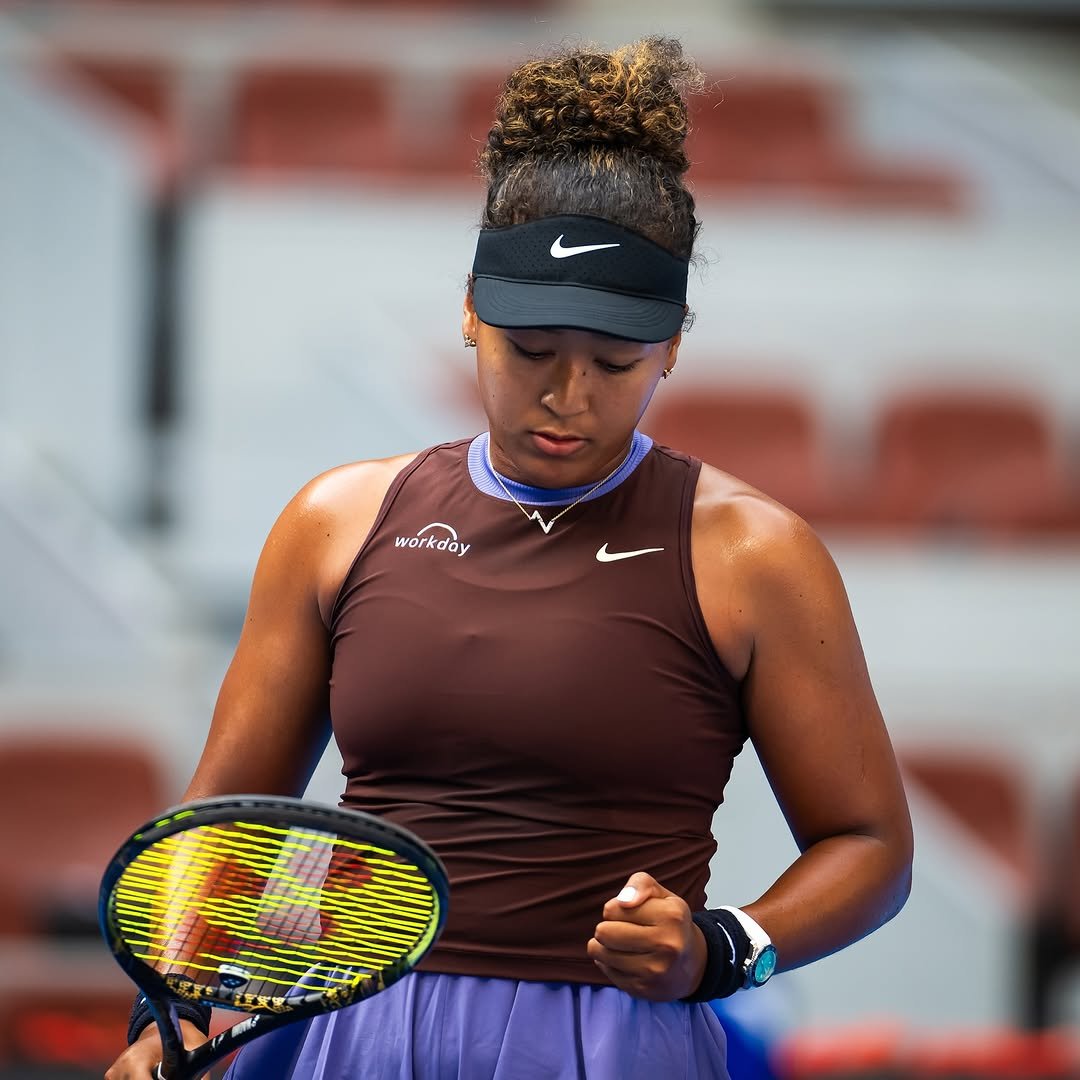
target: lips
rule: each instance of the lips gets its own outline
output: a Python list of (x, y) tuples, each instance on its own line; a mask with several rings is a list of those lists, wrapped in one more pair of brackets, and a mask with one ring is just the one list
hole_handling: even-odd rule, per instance
[(531, 431), (530, 435), (534, 443), (541, 452), (554, 456), (564, 456), (574, 453), (586, 444), (586, 440), (575, 435), (545, 431)]

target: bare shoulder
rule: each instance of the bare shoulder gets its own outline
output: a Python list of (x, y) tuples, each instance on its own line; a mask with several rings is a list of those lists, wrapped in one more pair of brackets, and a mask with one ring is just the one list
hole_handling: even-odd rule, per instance
[(695, 496), (694, 517), (694, 538), (704, 546), (738, 561), (739, 569), (747, 572), (776, 573), (792, 562), (799, 567), (808, 557), (829, 556), (824, 545), (812, 527), (796, 513), (750, 485), (714, 467), (703, 464)]
[(387, 458), (354, 462), (336, 467), (313, 478), (287, 504), (274, 527), (268, 545), (283, 545), (288, 549), (290, 558), (301, 562), (297, 569), (307, 569), (305, 576), (316, 587), (320, 611), (326, 621), (341, 583), (356, 554), (374, 523), (383, 500), (395, 477), (416, 458), (415, 452)]
[(737, 678), (746, 672), (757, 631), (790, 601), (812, 601), (813, 595), (839, 588), (839, 576), (829, 553), (816, 533), (799, 515), (748, 484), (716, 468), (703, 464), (695, 497), (692, 537), (693, 563), (699, 603), (720, 657)]
[(290, 504), (296, 514), (301, 516), (314, 515), (327, 521), (346, 522), (370, 509), (372, 520), (389, 487), (399, 472), (416, 458), (414, 452), (387, 458), (353, 462), (333, 468), (313, 478), (299, 491)]

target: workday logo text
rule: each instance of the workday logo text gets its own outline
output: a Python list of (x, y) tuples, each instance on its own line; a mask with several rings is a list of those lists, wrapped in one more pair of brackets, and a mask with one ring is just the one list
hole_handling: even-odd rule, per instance
[(470, 549), (472, 545), (459, 540), (457, 532), (452, 526), (439, 522), (433, 522), (418, 530), (415, 536), (409, 537), (395, 536), (394, 545), (398, 548), (421, 548), (448, 552), (462, 558)]

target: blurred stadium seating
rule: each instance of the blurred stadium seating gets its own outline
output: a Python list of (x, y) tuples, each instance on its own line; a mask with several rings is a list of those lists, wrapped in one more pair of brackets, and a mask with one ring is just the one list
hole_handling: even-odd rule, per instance
[[(14, 967), (0, 976), (0, 1080), (98, 1080), (122, 1047), (136, 989), (100, 943), (93, 955), (87, 950), (39, 943), (22, 949), (20, 954), (0, 949), (0, 956)], [(217, 1010), (210, 1029), (214, 1034), (240, 1020), (240, 1014)], [(219, 1080), (227, 1068), (228, 1058), (209, 1073), (209, 1080)], [(39, 968), (36, 977), (30, 969), (34, 964)]]
[(15, 1076), (29, 1080), (33, 1077), (54, 1075), (63, 1069), (85, 1078), (93, 1069), (98, 1077), (117, 1055), (132, 1007), (134, 988), (116, 967), (121, 978), (113, 979), (105, 964), (116, 966), (102, 949), (102, 982), (75, 989), (61, 986), (61, 979), (69, 976), (71, 964), (70, 951), (61, 954), (41, 948), (36, 955), (38, 963), (52, 962), (55, 966), (56, 984), (51, 988), (39, 986), (0, 998), (0, 1078)]
[(963, 829), (1007, 868), (1024, 902), (1017, 917), (1032, 920), (1043, 886), (1046, 869), (1042, 863), (1037, 802), (1028, 771), (1011, 756), (982, 747), (904, 744), (898, 752), (906, 783), (916, 783), (948, 812)]
[(100, 718), (80, 726), (77, 717), (68, 715), (47, 720), (27, 716), (21, 723), (10, 717), (0, 736), (0, 881), (0, 936), (40, 935), (89, 937), (97, 936), (97, 892), (102, 870), (129, 832), (169, 805), (173, 797), (156, 754), (132, 738), (92, 734)]
[(226, 163), (243, 171), (248, 179), (287, 174), (328, 174), (354, 178), (365, 173), (400, 170), (403, 160), (402, 141), (394, 120), (393, 81), (389, 74), (373, 70), (306, 68), (298, 64), (244, 69), (236, 74), (224, 152)]
[(859, 149), (849, 114), (851, 92), (837, 81), (803, 71), (735, 70), (710, 85), (708, 92), (693, 101), (692, 132), (687, 142), (695, 185), (716, 189), (725, 197), (760, 199), (764, 197), (799, 198), (848, 209), (869, 208), (955, 213), (965, 208), (967, 191), (961, 174), (942, 165), (879, 160)]
[(827, 442), (824, 421), (811, 397), (790, 385), (776, 387), (713, 383), (688, 389), (662, 387), (642, 421), (642, 427), (661, 442), (684, 449), (761, 489), (815, 524), (831, 529), (878, 530), (915, 539), (960, 533), (974, 540), (1080, 539), (1080, 490), (1073, 484), (1061, 434), (1054, 429), (1047, 408), (1025, 391), (989, 394), (978, 389), (916, 388), (885, 395), (869, 436), (871, 442), (858, 467), (841, 458)]
[(82, 99), (91, 106), (96, 102), (117, 113), (127, 122), (138, 125), (140, 141), (147, 151), (149, 166), (159, 200), (170, 198), (192, 166), (193, 134), (187, 130), (180, 106), (180, 74), (169, 63), (140, 56), (116, 56), (67, 50), (56, 54), (42, 70), (40, 77), (58, 82), (61, 89)]
[(1080, 1046), (1073, 1032), (1062, 1030), (1034, 1033), (1013, 1029), (989, 1029), (978, 1031), (948, 1032), (930, 1035), (910, 1032), (894, 1024), (880, 1022), (845, 1029), (807, 1033), (785, 1041), (776, 1049), (777, 1073), (781, 1080), (908, 1080), (933, 1077), (947, 1080), (977, 1080), (1004, 1077), (1026, 1080), (1075, 1077), (1080, 1058)]
[(718, 386), (686, 390), (663, 386), (640, 425), (659, 442), (695, 455), (762, 490), (812, 521), (827, 511), (832, 488), (818, 416), (812, 402), (792, 388)]
[[(164, 183), (173, 182), (181, 170), (214, 165), (238, 171), (249, 180), (325, 177), (356, 185), (393, 178), (406, 184), (446, 184), (470, 179), (491, 122), (494, 102), (505, 71), (475, 67), (423, 74), (386, 61), (315, 61), (300, 55), (274, 60), (233, 60), (220, 72), (216, 108), (225, 128), (188, 123), (179, 106), (183, 73), (167, 63), (98, 51), (81, 54), (69, 48), (63, 59), (71, 71), (150, 125)], [(687, 145), (696, 187), (722, 198), (741, 200), (793, 200), (844, 208), (957, 214), (967, 207), (967, 187), (960, 173), (944, 163), (881, 159), (860, 148), (849, 113), (852, 90), (817, 73), (741, 63), (692, 99), (692, 129)]]
[(130, 1011), (134, 988), (107, 951), (97, 928), (97, 892), (103, 868), (129, 833), (175, 800), (156, 754), (142, 741), (118, 735), (92, 734), (93, 728), (108, 729), (108, 717), (97, 715), (80, 727), (75, 716), (25, 716), (19, 721), (9, 716), (0, 734), (0, 964), (0, 1077), (27, 1080), (96, 1076), (114, 1059)]
[(1053, 430), (1046, 407), (1019, 388), (1011, 394), (989, 393), (974, 387), (962, 389), (923, 389), (895, 395), (884, 403), (874, 432), (872, 491), (868, 493), (869, 515), (894, 528), (907, 526), (1005, 533), (1057, 531), (1080, 526), (1076, 492), (1070, 490), (1066, 462), (1059, 434)]

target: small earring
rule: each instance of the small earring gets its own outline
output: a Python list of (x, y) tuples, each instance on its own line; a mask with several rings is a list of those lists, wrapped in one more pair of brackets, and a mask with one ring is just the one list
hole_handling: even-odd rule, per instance
[(671, 369), (664, 369), (662, 373), (662, 377), (666, 380), (671, 373)]
[(464, 339), (464, 347), (469, 348), (475, 348), (477, 343), (475, 339), (465, 334)]

